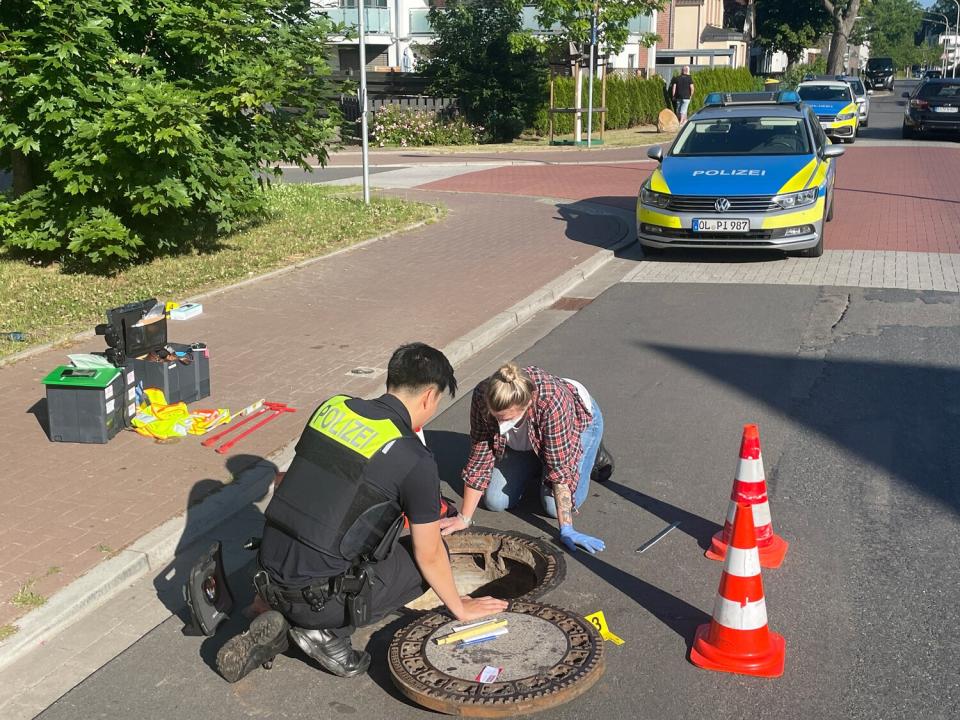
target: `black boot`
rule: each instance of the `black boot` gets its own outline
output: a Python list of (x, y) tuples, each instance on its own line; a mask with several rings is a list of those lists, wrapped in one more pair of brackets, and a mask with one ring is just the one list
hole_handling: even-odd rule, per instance
[(601, 441), (591, 473), (591, 481), (599, 482), (603, 482), (609, 479), (613, 475), (615, 463), (613, 456), (605, 447)]
[(318, 662), (323, 668), (340, 677), (352, 677), (367, 671), (371, 661), (370, 655), (364, 651), (354, 650), (349, 637), (339, 638), (328, 630), (318, 629), (308, 629), (293, 627), (290, 631), (290, 636), (299, 647), (310, 657)]
[(289, 645), (287, 634), (289, 626), (283, 616), (278, 611), (268, 611), (255, 618), (247, 631), (229, 640), (218, 652), (216, 660), (217, 669), (228, 682), (236, 682), (260, 665), (270, 668), (276, 655), (285, 652)]

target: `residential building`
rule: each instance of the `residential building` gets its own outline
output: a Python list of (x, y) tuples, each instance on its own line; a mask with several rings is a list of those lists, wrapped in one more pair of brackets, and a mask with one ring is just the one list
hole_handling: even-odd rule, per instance
[(743, 29), (724, 28), (724, 0), (669, 0), (664, 9), (655, 13), (656, 32), (661, 39), (653, 48), (656, 72), (666, 79), (672, 75), (678, 65), (690, 64), (692, 68), (718, 66), (745, 67), (748, 63), (747, 37)]
[[(442, 5), (442, 0), (435, 3), (431, 0), (362, 0), (365, 10), (366, 52), (366, 63), (369, 70), (415, 71), (419, 46), (428, 45), (433, 41), (433, 31), (429, 21), (429, 10), (435, 4)], [(642, 16), (633, 19), (629, 24), (630, 35), (623, 51), (609, 58), (608, 67), (645, 74), (653, 72), (653, 54), (641, 43), (646, 35), (654, 31), (654, 16)], [(354, 36), (338, 36), (331, 39), (335, 49), (330, 61), (334, 71), (349, 73), (359, 71), (359, 56), (358, 39)], [(361, 0), (312, 0), (314, 7), (328, 14), (332, 20), (351, 28), (356, 26), (358, 19), (358, 4)], [(523, 10), (523, 26), (545, 35), (556, 30), (539, 27), (534, 6), (526, 6)]]

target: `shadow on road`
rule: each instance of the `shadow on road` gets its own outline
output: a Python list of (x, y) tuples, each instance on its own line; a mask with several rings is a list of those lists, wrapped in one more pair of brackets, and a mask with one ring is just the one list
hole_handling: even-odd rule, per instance
[[(937, 501), (956, 513), (960, 513), (960, 484), (955, 482), (960, 470), (960, 370), (946, 367), (828, 358), (824, 360), (790, 356), (711, 351), (635, 341), (636, 346), (649, 349), (735, 388), (746, 396), (759, 401), (812, 430), (828, 440)], [(800, 398), (787, 391), (798, 377), (810, 377), (811, 385)]]
[[(194, 563), (208, 548), (212, 542), (198, 542), (215, 527), (220, 518), (220, 506), (215, 495), (227, 486), (221, 480), (203, 479), (195, 483), (187, 496), (185, 524), (172, 561), (154, 576), (153, 582), (158, 597), (172, 614), (177, 615), (184, 623), (184, 634), (192, 634), (190, 615), (184, 601), (183, 588)], [(230, 575), (229, 584), (234, 596), (235, 604), (231, 616), (238, 616), (253, 598), (248, 588), (250, 584), (243, 576), (252, 577), (250, 562), (254, 555), (241, 549), (245, 538), (231, 537), (222, 539), (225, 570)], [(255, 455), (240, 454), (229, 457), (226, 462), (227, 474), (238, 481), (255, 483), (257, 497), (263, 497), (278, 472), (273, 463)], [(262, 526), (262, 514), (257, 506), (252, 503), (235, 516), (231, 515), (232, 523), (238, 527)], [(242, 573), (232, 572), (238, 563), (244, 567)], [(239, 594), (247, 598), (242, 603), (238, 596), (238, 587), (244, 591)], [(255, 474), (246, 478), (245, 473)]]
[[(689, 650), (693, 643), (696, 629), (699, 625), (710, 622), (710, 616), (698, 608), (675, 596), (603, 560), (602, 554), (592, 555), (582, 550), (575, 553), (567, 553), (567, 557), (580, 563), (589, 571), (637, 603), (683, 639)], [(508, 511), (516, 517), (526, 522), (543, 533), (553, 537), (557, 535), (556, 527), (539, 515), (529, 510), (530, 505), (525, 498), (518, 508)], [(540, 504), (534, 496), (533, 500)]]
[(652, 497), (642, 492), (618, 483), (613, 478), (602, 483), (602, 486), (649, 512), (667, 523), (680, 522), (678, 529), (697, 541), (698, 545), (705, 550), (710, 547), (713, 535), (722, 530), (722, 526), (669, 503)]

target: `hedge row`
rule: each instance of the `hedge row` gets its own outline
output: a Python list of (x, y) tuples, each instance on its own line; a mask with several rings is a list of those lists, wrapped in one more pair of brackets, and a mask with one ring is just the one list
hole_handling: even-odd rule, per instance
[[(650, 79), (626, 78), (614, 75), (608, 78), (606, 102), (607, 112), (605, 129), (627, 128), (645, 124), (656, 124), (658, 113), (668, 106), (667, 89), (659, 75)], [(748, 92), (762, 89), (763, 79), (752, 76), (747, 68), (713, 68), (694, 72), (693, 76), (696, 92), (691, 104), (693, 110), (700, 107), (707, 93), (718, 91), (733, 92)], [(555, 107), (574, 107), (574, 82), (572, 77), (558, 77), (554, 83)], [(574, 114), (555, 114), (554, 133), (567, 134), (573, 132)], [(533, 129), (540, 135), (549, 134), (549, 116), (545, 107), (538, 112)], [(601, 81), (594, 81), (594, 105), (599, 107), (601, 103)], [(588, 81), (583, 78), (583, 106), (587, 105)], [(595, 128), (599, 128), (600, 116), (595, 112), (593, 122)]]

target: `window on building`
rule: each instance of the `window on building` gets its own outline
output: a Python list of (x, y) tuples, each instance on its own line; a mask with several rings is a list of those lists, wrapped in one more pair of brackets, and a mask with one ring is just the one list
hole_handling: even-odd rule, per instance
[(628, 54), (627, 61), (627, 65), (628, 69), (634, 69), (636, 65), (636, 54)]

